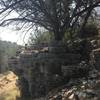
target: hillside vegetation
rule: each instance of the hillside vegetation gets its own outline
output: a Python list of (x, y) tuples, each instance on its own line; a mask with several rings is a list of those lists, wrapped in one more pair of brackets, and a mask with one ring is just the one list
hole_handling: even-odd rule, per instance
[(8, 58), (11, 58), (9, 57), (15, 56), (17, 50), (19, 46), (15, 43), (13, 43), (5, 41), (0, 40), (0, 72), (3, 72), (7, 70), (8, 68)]

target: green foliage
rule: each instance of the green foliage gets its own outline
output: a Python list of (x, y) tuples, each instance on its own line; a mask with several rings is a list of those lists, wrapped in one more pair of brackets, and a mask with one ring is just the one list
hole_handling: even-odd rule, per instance
[(16, 54), (16, 53), (18, 46), (16, 43), (13, 43), (4, 41), (0, 41), (0, 45), (1, 53), (4, 53), (2, 54), (6, 55), (10, 57)]
[(74, 37), (75, 33), (73, 34), (72, 30), (70, 29), (68, 30), (64, 33), (63, 42), (66, 42), (70, 40), (70, 41), (74, 39), (75, 37), (75, 35)]
[(3, 48), (1, 41), (0, 43), (0, 73), (1, 71), (1, 67), (3, 59), (4, 53), (5, 53), (4, 46)]
[(45, 43), (49, 43), (52, 38), (53, 34), (47, 31), (43, 32), (39, 31), (37, 32), (33, 34), (32, 33), (29, 39), (29, 44), (36, 44)]
[(71, 39), (71, 35), (70, 32), (67, 31), (67, 33), (66, 31), (63, 39), (65, 41), (66, 40), (70, 40)]
[(86, 25), (82, 31), (81, 36), (81, 38), (86, 38), (93, 37), (99, 34), (99, 31), (96, 24), (92, 23), (90, 23)]
[[(4, 71), (7, 67), (8, 69), (8, 62), (7, 62), (9, 57), (11, 57), (15, 55), (18, 47), (19, 46), (15, 43), (14, 43), (3, 41), (0, 40), (0, 71)], [(2, 70), (2, 68), (3, 68), (3, 69)]]

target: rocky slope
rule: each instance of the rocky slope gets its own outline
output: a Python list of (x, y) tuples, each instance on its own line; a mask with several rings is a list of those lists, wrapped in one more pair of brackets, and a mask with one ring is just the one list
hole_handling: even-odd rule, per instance
[(78, 79), (77, 80), (73, 79), (66, 85), (62, 87), (55, 89), (48, 94), (48, 100), (100, 100), (100, 72), (96, 70), (92, 70), (92, 72), (91, 70), (87, 79), (86, 78)]

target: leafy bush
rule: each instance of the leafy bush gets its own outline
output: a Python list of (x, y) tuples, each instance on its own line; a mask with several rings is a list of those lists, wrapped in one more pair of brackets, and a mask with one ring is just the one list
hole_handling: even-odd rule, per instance
[(43, 32), (41, 31), (39, 31), (37, 32), (33, 34), (32, 33), (29, 39), (29, 42), (27, 43), (32, 44), (36, 44), (45, 43), (49, 43), (51, 39), (53, 36), (52, 37), (53, 34), (47, 31)]
[(81, 38), (86, 38), (93, 37), (99, 34), (99, 31), (96, 24), (90, 23), (91, 24), (87, 24), (82, 31), (81, 36)]

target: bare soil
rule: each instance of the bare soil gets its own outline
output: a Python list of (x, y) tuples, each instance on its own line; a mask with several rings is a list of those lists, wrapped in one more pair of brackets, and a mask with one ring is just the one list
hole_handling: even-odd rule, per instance
[(20, 95), (18, 88), (16, 85), (17, 76), (12, 72), (9, 71), (9, 72), (2, 74), (0, 74), (0, 100), (16, 100), (16, 97)]

